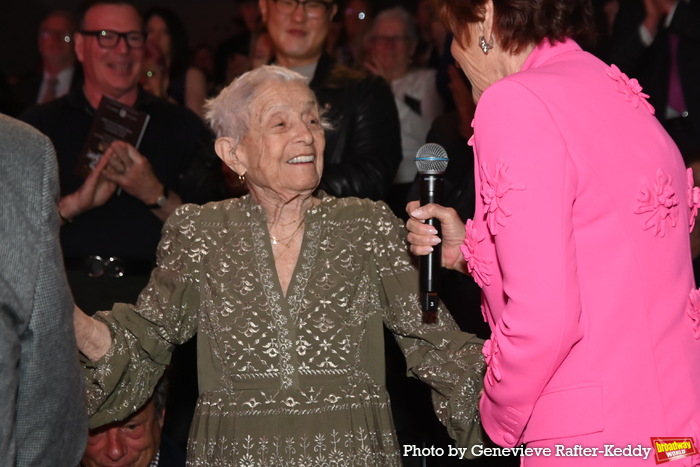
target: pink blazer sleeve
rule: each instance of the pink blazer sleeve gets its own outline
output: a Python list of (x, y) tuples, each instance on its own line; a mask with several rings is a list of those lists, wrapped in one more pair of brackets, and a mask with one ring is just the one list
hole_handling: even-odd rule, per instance
[(488, 365), (485, 389), (480, 405), (483, 424), (490, 437), (499, 445), (514, 446), (521, 443), (523, 430), (544, 387), (573, 346), (582, 336), (580, 292), (578, 286), (572, 213), (577, 187), (576, 169), (567, 151), (567, 145), (546, 105), (524, 85), (511, 80), (502, 80), (487, 90), (477, 108), (474, 145), (478, 167), (480, 192), (477, 196), (477, 225), (496, 258), (494, 267), (500, 270), (503, 294), (489, 296), (489, 285), (483, 288), (488, 300), (501, 302), (492, 319), (492, 336), (485, 349)]

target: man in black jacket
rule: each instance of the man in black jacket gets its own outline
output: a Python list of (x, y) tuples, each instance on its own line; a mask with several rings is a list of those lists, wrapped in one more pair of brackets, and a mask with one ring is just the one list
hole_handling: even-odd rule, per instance
[(345, 67), (323, 52), (332, 19), (338, 8), (336, 1), (259, 0), (261, 14), (275, 47), (275, 63), (294, 70), (308, 77), (321, 107), (332, 124), (333, 130), (326, 135), (326, 147), (324, 155), (324, 171), (319, 189), (335, 196), (354, 196), (376, 200), (386, 200), (402, 155), (398, 114), (391, 90), (384, 79)]

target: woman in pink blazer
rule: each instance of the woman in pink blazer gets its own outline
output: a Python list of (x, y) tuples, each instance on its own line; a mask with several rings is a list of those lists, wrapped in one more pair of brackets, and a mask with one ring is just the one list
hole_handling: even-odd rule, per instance
[[(408, 238), (416, 255), (426, 254), (441, 241), (443, 266), (470, 274), (483, 290), (483, 314), (493, 331), (484, 351), (488, 367), (480, 410), (484, 428), (495, 443), (507, 447), (547, 448), (551, 451), (525, 452), (523, 466), (655, 465), (655, 460), (677, 459), (676, 466), (700, 466), (700, 457), (678, 448), (689, 444), (659, 444), (651, 438), (689, 438), (693, 448), (700, 448), (700, 293), (694, 290), (689, 238), (700, 201), (700, 189), (694, 187), (677, 148), (659, 124), (637, 81), (583, 51), (574, 40), (590, 26), (590, 2), (583, 0), (436, 0), (439, 12), (456, 37), (451, 52), (472, 83), (477, 106), (473, 123), (477, 203), (474, 219), (462, 224), (453, 210), (436, 205), (409, 204)], [(441, 239), (423, 220), (436, 216), (442, 223)]]

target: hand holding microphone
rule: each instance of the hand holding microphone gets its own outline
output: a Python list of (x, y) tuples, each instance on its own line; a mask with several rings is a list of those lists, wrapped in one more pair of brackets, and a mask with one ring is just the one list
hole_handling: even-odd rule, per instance
[[(420, 188), (420, 202), (421, 206), (428, 204), (438, 204), (442, 202), (444, 182), (443, 176), (448, 164), (447, 152), (439, 145), (430, 143), (421, 147), (416, 154), (416, 159)], [(420, 286), (420, 300), (425, 322), (431, 323), (435, 322), (438, 302), (438, 289), (440, 280), (441, 254), (440, 244), (433, 246), (433, 251), (419, 258)], [(440, 236), (440, 221), (436, 218), (428, 218), (426, 224), (437, 230), (437, 235)]]

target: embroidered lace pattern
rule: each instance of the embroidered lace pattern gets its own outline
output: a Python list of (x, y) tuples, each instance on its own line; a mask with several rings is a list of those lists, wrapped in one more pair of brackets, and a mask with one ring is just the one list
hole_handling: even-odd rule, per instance
[(197, 331), (200, 393), (188, 447), (188, 466), (368, 465), (399, 466), (401, 462), (384, 382), (383, 337), (382, 323), (393, 332), (413, 374), (433, 386), (436, 412), (463, 444), (479, 442), (478, 402), (484, 369), (480, 340), (459, 330), (447, 311), (441, 308), (437, 325), (424, 324), (417, 300), (417, 275), (407, 251), (404, 228), (384, 204), (351, 198), (337, 199), (325, 195), (320, 206), (307, 213), (302, 251), (286, 296), (278, 283), (263, 210), (248, 197), (203, 206), (184, 206), (168, 221), (158, 253), (159, 265), (135, 307), (120, 305), (100, 316), (113, 330), (113, 346), (102, 361), (85, 365), (93, 427), (126, 416), (146, 400), (167, 362), (174, 344), (183, 343)]

